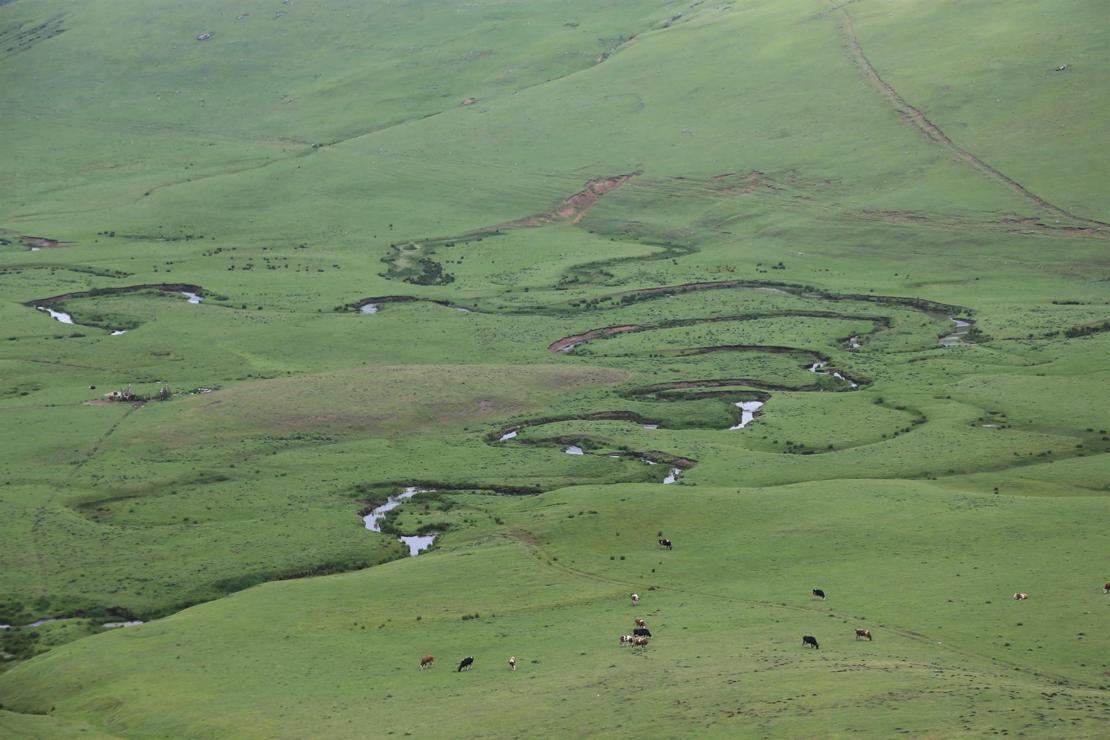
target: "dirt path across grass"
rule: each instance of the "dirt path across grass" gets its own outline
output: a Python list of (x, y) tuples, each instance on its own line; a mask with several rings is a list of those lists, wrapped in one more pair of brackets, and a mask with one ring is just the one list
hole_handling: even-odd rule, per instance
[[(47, 575), (48, 570), (47, 561), (44, 552), (43, 544), (49, 536), (47, 530), (52, 524), (48, 517), (56, 494), (51, 494), (49, 499), (35, 509), (32, 522), (30, 542), (42, 586), (41, 594), (45, 599), (50, 596), (48, 586), (51, 582)], [(83, 466), (95, 456), (103, 444), (119, 427), (125, 420), (143, 404), (134, 404), (121, 416), (96, 440), (88, 453), (74, 465), (68, 476), (70, 480), (79, 473)]]
[(1108, 223), (1079, 216), (1040, 197), (1015, 180), (985, 162), (956, 143), (921, 111), (906, 101), (897, 90), (883, 79), (862, 49), (850, 16), (846, 9), (840, 6), (838, 26), (845, 39), (852, 57), (861, 68), (869, 82), (883, 94), (905, 122), (913, 126), (928, 139), (949, 151), (959, 161), (1015, 192), (1037, 206), (1057, 216), (1098, 229), (1110, 228)]

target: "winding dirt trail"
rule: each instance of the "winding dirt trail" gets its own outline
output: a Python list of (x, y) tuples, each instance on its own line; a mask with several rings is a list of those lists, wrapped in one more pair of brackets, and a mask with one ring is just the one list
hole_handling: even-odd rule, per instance
[(850, 15), (843, 6), (836, 8), (839, 18), (838, 25), (852, 56), (870, 83), (881, 92), (906, 123), (912, 126), (932, 142), (946, 149), (959, 161), (1023, 197), (1035, 205), (1056, 216), (1087, 225), (1096, 230), (1110, 228), (1110, 223), (1080, 216), (1050, 202), (1032, 192), (1023, 185), (985, 162), (956, 143), (920, 110), (909, 103), (888, 83), (883, 79), (862, 49)]

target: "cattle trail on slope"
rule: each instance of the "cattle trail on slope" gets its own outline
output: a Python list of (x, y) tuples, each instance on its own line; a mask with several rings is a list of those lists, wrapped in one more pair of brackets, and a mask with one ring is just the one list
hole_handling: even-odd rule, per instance
[(884, 80), (864, 52), (854, 29), (850, 14), (843, 7), (839, 7), (840, 20), (837, 25), (845, 39), (852, 56), (864, 73), (870, 83), (883, 94), (906, 123), (910, 124), (931, 141), (952, 153), (958, 160), (1022, 196), (1037, 206), (1057, 216), (1098, 228), (1110, 227), (1110, 223), (1080, 216), (1050, 202), (1032, 192), (1020, 183), (983, 161), (969, 151), (958, 145), (921, 111), (909, 103), (889, 84)]
[[(36, 508), (32, 525), (30, 541), (42, 585), (42, 593), (44, 597), (48, 596), (47, 585), (50, 581), (45, 575), (47, 571), (47, 562), (43, 554), (45, 541), (48, 537), (47, 529), (48, 525), (46, 518), (54, 496), (52, 495), (43, 505)], [(143, 404), (132, 404), (94, 443), (89, 452), (74, 465), (68, 477), (71, 481), (80, 471), (97, 453), (106, 440), (118, 429), (121, 424)]]

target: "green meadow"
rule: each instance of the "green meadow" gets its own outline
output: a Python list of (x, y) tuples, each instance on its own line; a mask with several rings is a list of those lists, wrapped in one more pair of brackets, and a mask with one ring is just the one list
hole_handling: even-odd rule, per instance
[[(0, 104), (5, 127), (0, 213), (0, 737), (524, 737), (1103, 736), (1110, 713), (1106, 514), (1110, 483), (1110, 168), (1102, 123), (1110, 112), (1110, 41), (1097, 2), (777, 0), (592, 2), (204, 0), (189, 3), (0, 1)], [(368, 530), (362, 518), (408, 488), (417, 491)], [(646, 647), (617, 642), (642, 617), (654, 635)], [(415, 558), (397, 536), (436, 536)]]

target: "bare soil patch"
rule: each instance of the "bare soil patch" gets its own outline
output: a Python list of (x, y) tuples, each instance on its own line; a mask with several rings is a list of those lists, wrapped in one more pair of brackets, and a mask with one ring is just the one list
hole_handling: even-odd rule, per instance
[(494, 231), (513, 228), (531, 228), (559, 221), (568, 221), (573, 224), (578, 224), (603, 195), (627, 183), (639, 173), (630, 173), (612, 177), (588, 181), (585, 188), (565, 199), (558, 208), (540, 214), (536, 214), (488, 228), (483, 231)]

